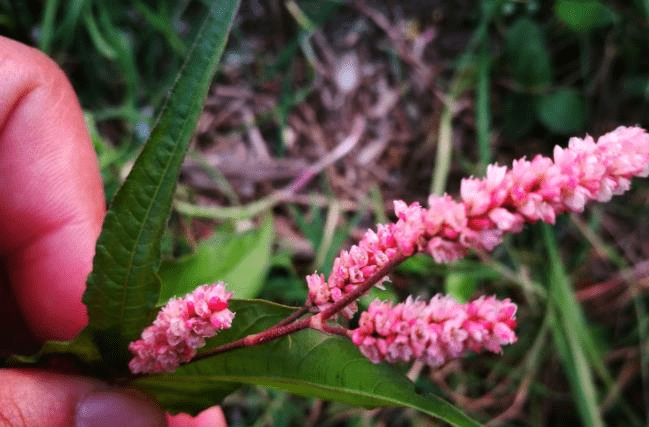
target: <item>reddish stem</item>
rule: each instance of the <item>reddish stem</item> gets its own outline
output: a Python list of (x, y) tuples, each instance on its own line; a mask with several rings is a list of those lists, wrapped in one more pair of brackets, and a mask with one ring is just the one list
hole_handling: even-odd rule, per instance
[(292, 323), (303, 315), (309, 312), (311, 305), (308, 300), (305, 305), (294, 312), (289, 316), (279, 322), (272, 327), (274, 328), (286, 325)]
[(325, 321), (330, 318), (352, 302), (356, 300), (366, 292), (373, 286), (380, 281), (395, 267), (406, 259), (407, 257), (400, 253), (396, 257), (374, 273), (374, 274), (367, 279), (365, 283), (359, 285), (351, 292), (350, 292), (337, 302), (333, 304), (319, 314), (324, 322)]
[(268, 329), (258, 333), (249, 335), (240, 339), (214, 348), (197, 355), (192, 361), (200, 360), (218, 354), (228, 351), (240, 348), (258, 345), (271, 341), (297, 331), (308, 328), (310, 325), (310, 318), (306, 318), (283, 326), (274, 326)]
[(305, 306), (270, 328), (260, 332), (214, 348), (204, 352), (195, 357), (193, 361), (202, 359), (228, 351), (244, 347), (259, 345), (274, 340), (303, 329), (310, 328), (348, 337), (347, 329), (333, 327), (326, 325), (326, 321), (352, 302), (356, 300), (382, 279), (397, 265), (408, 257), (400, 254), (372, 275), (363, 283), (359, 285), (342, 299), (332, 305), (325, 310), (313, 316), (298, 320), (297, 319), (308, 311), (309, 301)]
[(321, 329), (321, 331), (329, 334), (342, 336), (346, 338), (350, 338), (351, 336), (351, 331), (348, 329), (344, 327), (336, 325), (337, 326), (327, 325), (329, 324), (324, 324)]

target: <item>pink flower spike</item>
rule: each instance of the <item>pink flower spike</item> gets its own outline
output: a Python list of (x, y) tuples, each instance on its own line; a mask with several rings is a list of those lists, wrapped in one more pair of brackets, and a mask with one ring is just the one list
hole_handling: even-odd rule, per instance
[(129, 363), (129, 367), (132, 373), (149, 373), (172, 372), (183, 363), (189, 362), (196, 354), (197, 349), (205, 345), (205, 339), (215, 336), (219, 330), (226, 329), (230, 327), (235, 314), (228, 309), (228, 302), (232, 297), (232, 293), (227, 291), (223, 282), (198, 286), (194, 291), (181, 298), (172, 298), (159, 312), (153, 324), (144, 329), (140, 339), (134, 341), (129, 344), (129, 351), (135, 356)]
[[(538, 221), (554, 223), (557, 215), (568, 211), (581, 212), (589, 201), (605, 201), (628, 190), (633, 176), (649, 176), (649, 133), (638, 127), (619, 127), (595, 140), (591, 137), (571, 138), (567, 148), (555, 147), (552, 158), (539, 155), (514, 160), (511, 167), (488, 165), (485, 178), (468, 178), (461, 181), (459, 202), (448, 195), (428, 197), (428, 209), (416, 202), (409, 204), (399, 200), (394, 201), (395, 222), (377, 225), (377, 231), (366, 232), (359, 244), (348, 251), (342, 251), (334, 263), (330, 278), (308, 276), (310, 302), (321, 311), (335, 303), (334, 294), (339, 302), (349, 291), (365, 284), (370, 275), (394, 261), (422, 252), (430, 254), (438, 263), (448, 263), (463, 257), (471, 250), (490, 251), (500, 244), (505, 234), (520, 232), (526, 223)], [(428, 353), (432, 359), (438, 360), (440, 352), (429, 349)], [(352, 316), (355, 310), (347, 307), (345, 317)]]
[(461, 357), (469, 351), (480, 352), (485, 350), (500, 354), (502, 346), (516, 342), (516, 305), (507, 299), (501, 301), (492, 296), (480, 298), (467, 304), (460, 304), (449, 297), (438, 294), (427, 302), (410, 298), (404, 302), (393, 306), (391, 302), (374, 301), (361, 315), (358, 328), (351, 332), (352, 341), (367, 358), (376, 363), (384, 360), (390, 362), (409, 362), (420, 359), (434, 369), (451, 359)]

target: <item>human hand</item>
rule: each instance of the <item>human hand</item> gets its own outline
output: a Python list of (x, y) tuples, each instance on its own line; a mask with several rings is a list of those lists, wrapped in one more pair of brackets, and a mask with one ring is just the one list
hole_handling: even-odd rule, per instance
[[(30, 351), (42, 340), (65, 340), (73, 338), (87, 323), (87, 312), (81, 300), (104, 215), (105, 203), (96, 159), (74, 91), (64, 74), (54, 62), (38, 51), (0, 36), (0, 237), (0, 340), (0, 354)], [(120, 425), (164, 426), (226, 426), (223, 414), (218, 407), (211, 408), (194, 417), (165, 415), (157, 403), (140, 392), (112, 388), (97, 380), (36, 370), (0, 369), (0, 424), (51, 427)]]

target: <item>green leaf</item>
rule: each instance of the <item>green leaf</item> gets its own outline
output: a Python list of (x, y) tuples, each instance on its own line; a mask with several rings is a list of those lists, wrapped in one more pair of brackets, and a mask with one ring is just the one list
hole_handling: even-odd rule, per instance
[(21, 356), (15, 355), (9, 358), (9, 363), (32, 364), (38, 364), (43, 361), (46, 357), (54, 355), (71, 355), (88, 365), (96, 364), (100, 361), (101, 357), (97, 349), (92, 340), (92, 338), (86, 331), (82, 331), (73, 341), (46, 341), (38, 352), (30, 356)]
[(554, 132), (558, 133), (569, 134), (580, 130), (585, 126), (587, 115), (587, 107), (585, 101), (576, 90), (571, 88), (567, 89), (559, 89), (540, 98), (537, 105), (537, 113), (540, 121), (548, 128)]
[(220, 231), (212, 238), (201, 243), (195, 253), (175, 261), (166, 261), (162, 263), (159, 273), (162, 284), (159, 302), (163, 303), (172, 297), (186, 294), (201, 284), (211, 283), (222, 280), (228, 284), (228, 290), (232, 291), (237, 298), (253, 298), (258, 296), (269, 269), (273, 237), (273, 225), (271, 216), (267, 216), (260, 229), (241, 233), (236, 233)]
[(452, 271), (447, 275), (445, 283), (445, 293), (452, 297), (457, 301), (465, 304), (474, 293), (480, 278), (476, 275), (460, 271)]
[(509, 29), (506, 36), (506, 51), (513, 76), (517, 83), (522, 86), (528, 88), (536, 88), (549, 85), (552, 81), (552, 72), (551, 68), (550, 55), (546, 47), (545, 40), (540, 26), (528, 18), (523, 17), (516, 20)]
[[(367, 408), (401, 406), (413, 408), (457, 426), (476, 426), (480, 425), (453, 406), (437, 396), (430, 394), (419, 394), (412, 383), (401, 373), (387, 364), (373, 364), (362, 355), (349, 340), (338, 336), (331, 336), (311, 330), (304, 330), (264, 345), (239, 349), (194, 362), (180, 368), (173, 374), (152, 375), (135, 380), (130, 384), (158, 398), (168, 410), (195, 413), (204, 408), (218, 403), (239, 384), (249, 384), (273, 388), (299, 395), (337, 401)], [(237, 313), (232, 328), (221, 333), (209, 346), (215, 346), (267, 328), (293, 312), (291, 308), (260, 301), (231, 301), (231, 308)]]
[(607, 26), (617, 21), (618, 18), (614, 11), (609, 7), (596, 0), (562, 0), (555, 4), (555, 14), (561, 21), (573, 30), (577, 32), (587, 32), (596, 28)]
[[(420, 277), (429, 277), (432, 271), (435, 271), (440, 265), (435, 263), (430, 255), (426, 254), (415, 254), (397, 266), (397, 272), (400, 274), (412, 275)], [(442, 265), (443, 267), (447, 267), (446, 265)]]
[(306, 300), (308, 292), (306, 283), (304, 278), (300, 277), (284, 272), (272, 272), (265, 282), (261, 295), (261, 298), (276, 301), (282, 301), (288, 304), (301, 304)]
[(125, 366), (128, 358), (127, 345), (151, 320), (160, 289), (160, 282), (156, 272), (160, 263), (160, 240), (168, 218), (178, 173), (216, 68), (223, 51), (238, 4), (238, 0), (222, 0), (213, 4), (182, 70), (172, 89), (168, 100), (149, 139), (127, 179), (116, 195), (106, 216), (103, 229), (98, 241), (93, 266), (84, 298), (89, 314), (89, 324), (101, 354), (116, 366)]

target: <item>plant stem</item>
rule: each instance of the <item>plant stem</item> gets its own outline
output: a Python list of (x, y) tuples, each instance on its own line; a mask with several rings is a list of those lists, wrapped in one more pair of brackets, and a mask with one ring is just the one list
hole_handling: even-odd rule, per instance
[(400, 253), (396, 257), (368, 278), (366, 282), (358, 286), (351, 292), (350, 292), (337, 302), (333, 304), (325, 310), (317, 315), (322, 317), (323, 322), (330, 318), (352, 302), (356, 300), (366, 292), (374, 285), (383, 279), (390, 271), (407, 258), (407, 257)]
[(209, 357), (228, 351), (262, 344), (285, 336), (303, 329), (310, 328), (339, 335), (349, 336), (347, 329), (333, 327), (326, 325), (326, 321), (339, 312), (345, 307), (357, 299), (385, 277), (391, 270), (407, 258), (404, 254), (399, 254), (395, 258), (385, 265), (343, 298), (323, 311), (313, 316), (297, 320), (308, 311), (310, 306), (309, 301), (303, 307), (275, 325), (261, 332), (249, 335), (238, 340), (216, 347), (196, 356), (192, 361), (200, 360)]
[(309, 312), (311, 305), (308, 301), (305, 305), (294, 312), (289, 316), (279, 322), (275, 325), (272, 327), (274, 328), (286, 325), (292, 323), (298, 319), (303, 315)]
[(284, 325), (278, 326), (274, 326), (264, 331), (254, 334), (252, 334), (240, 339), (214, 348), (198, 355), (192, 360), (192, 362), (213, 356), (224, 352), (246, 347), (258, 345), (268, 342), (309, 327), (311, 318), (306, 318)]
[(326, 324), (325, 323), (322, 327), (321, 331), (329, 334), (338, 335), (348, 338), (352, 337), (351, 336), (351, 331), (348, 329), (344, 327), (340, 326), (333, 326)]

